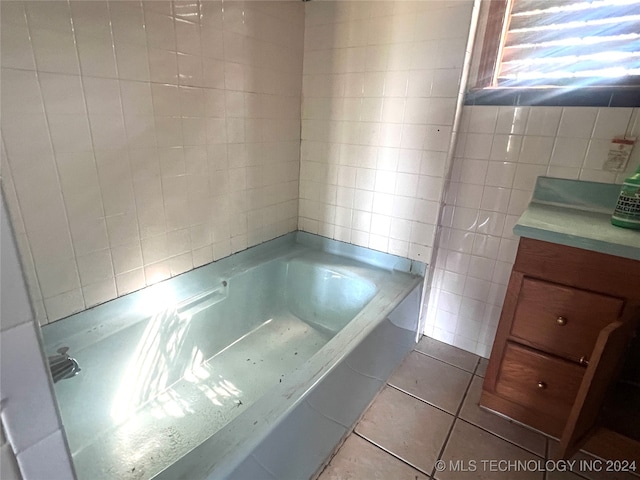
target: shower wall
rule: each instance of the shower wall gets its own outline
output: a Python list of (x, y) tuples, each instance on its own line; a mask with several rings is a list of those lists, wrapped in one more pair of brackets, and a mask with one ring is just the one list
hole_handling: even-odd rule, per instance
[(297, 229), (304, 4), (298, 1), (221, 2), (213, 1), (60, 1), (1, 2), (2, 125), (2, 182), (38, 322), (52, 321)]
[(472, 1), (416, 1), (328, 2), (314, 1), (306, 4), (299, 222), (299, 229), (374, 249), (423, 261), (430, 262), (445, 173), (445, 164), (451, 138), (455, 109), (472, 10)]
[(464, 106), (441, 223), (442, 232), (433, 266), (435, 273), (427, 310), (425, 334), (485, 357), (490, 354), (519, 240), (512, 232), (513, 226), (528, 206), (538, 176), (545, 175), (555, 177), (620, 184), (640, 166), (640, 149), (635, 147), (625, 172), (617, 173), (601, 170), (614, 136), (638, 137), (640, 133), (640, 108), (593, 107), (493, 106)]

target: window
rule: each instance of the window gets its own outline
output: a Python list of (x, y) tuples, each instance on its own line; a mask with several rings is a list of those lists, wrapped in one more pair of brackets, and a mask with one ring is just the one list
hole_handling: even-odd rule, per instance
[(559, 91), (605, 87), (610, 91), (623, 89), (637, 101), (640, 84), (640, 0), (492, 0), (489, 5), (475, 89), (534, 89), (540, 87), (555, 87)]

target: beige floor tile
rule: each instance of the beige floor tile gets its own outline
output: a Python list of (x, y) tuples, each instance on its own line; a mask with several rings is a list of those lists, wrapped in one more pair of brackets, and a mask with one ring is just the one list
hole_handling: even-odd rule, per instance
[(483, 378), (484, 378), (488, 364), (488, 359), (482, 358), (481, 358), (475, 372), (475, 374)]
[(577, 461), (578, 465), (574, 470), (574, 472), (587, 479), (592, 480), (637, 480), (638, 477), (629, 472), (624, 472), (606, 471), (607, 465), (605, 461), (601, 461), (583, 452), (579, 452), (571, 458)]
[[(606, 461), (601, 461), (581, 450), (570, 459), (577, 461), (579, 465), (572, 471), (590, 480), (638, 480), (640, 473), (640, 465), (636, 465), (636, 474), (627, 471), (623, 472), (607, 471), (607, 466)], [(549, 439), (549, 453), (548, 458), (554, 459), (558, 457), (556, 453), (559, 442), (553, 439)]]
[[(490, 461), (513, 460), (539, 462), (544, 466), (544, 460), (524, 450), (461, 420), (456, 420), (451, 436), (445, 448), (442, 459), (445, 466), (445, 470), (436, 474), (436, 478), (440, 480), (452, 479), (457, 480), (485, 479), (489, 480), (543, 480), (543, 471), (519, 471), (507, 467), (501, 468), (499, 464), (491, 464)], [(471, 460), (475, 461), (475, 472), (469, 467), (466, 472), (452, 470), (450, 462), (461, 461), (468, 466)]]
[(572, 472), (565, 472), (551, 471), (547, 473), (546, 480), (584, 480), (584, 478)]
[[(604, 471), (608, 468), (605, 460), (599, 465), (598, 469), (592, 469), (588, 468), (580, 469), (577, 473), (590, 480), (638, 480), (639, 477), (628, 471), (623, 472), (609, 471)], [(575, 459), (580, 459), (584, 458), (590, 466), (595, 458), (584, 453), (580, 452), (573, 457)], [(636, 465), (636, 473), (640, 473), (640, 466)], [(608, 466), (615, 468), (612, 464)]]
[(430, 356), (473, 373), (480, 357), (474, 354), (423, 335), (420, 342), (416, 345), (415, 349)]
[(414, 351), (407, 356), (402, 364), (391, 376), (388, 383), (451, 413), (455, 413), (460, 404), (472, 374), (433, 358)]
[(386, 387), (379, 395), (364, 416), (356, 428), (356, 432), (399, 457), (405, 461), (427, 473), (431, 472), (439, 455), (453, 421), (454, 417), (442, 411), (391, 387)]
[(325, 470), (319, 476), (318, 480), (371, 479), (385, 480), (389, 479), (398, 480), (425, 480), (429, 478), (425, 475), (356, 435), (352, 434), (347, 439)]
[(489, 431), (505, 439), (542, 457), (545, 457), (546, 445), (546, 436), (531, 430), (481, 408), (478, 405), (482, 388), (483, 379), (479, 377), (475, 376), (468, 391), (459, 416), (470, 423)]

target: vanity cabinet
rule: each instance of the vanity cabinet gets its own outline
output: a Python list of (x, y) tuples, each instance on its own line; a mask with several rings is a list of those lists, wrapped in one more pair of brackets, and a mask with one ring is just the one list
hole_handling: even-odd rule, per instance
[(486, 374), (480, 404), (561, 440), (560, 455), (567, 458), (597, 433), (596, 438), (606, 437), (609, 444), (615, 432), (597, 432), (597, 418), (609, 384), (614, 379), (636, 327), (640, 313), (640, 261), (527, 238), (521, 238), (516, 260), (512, 271), (494, 344)]

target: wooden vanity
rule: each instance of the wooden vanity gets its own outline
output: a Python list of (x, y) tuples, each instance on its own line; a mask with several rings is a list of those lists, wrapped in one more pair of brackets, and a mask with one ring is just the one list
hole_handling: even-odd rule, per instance
[(560, 439), (559, 457), (568, 458), (585, 445), (590, 452), (602, 458), (640, 461), (640, 442), (598, 426), (599, 412), (609, 386), (615, 378), (640, 318), (640, 261), (579, 248), (523, 237), (520, 241), (483, 387), (480, 405)]

